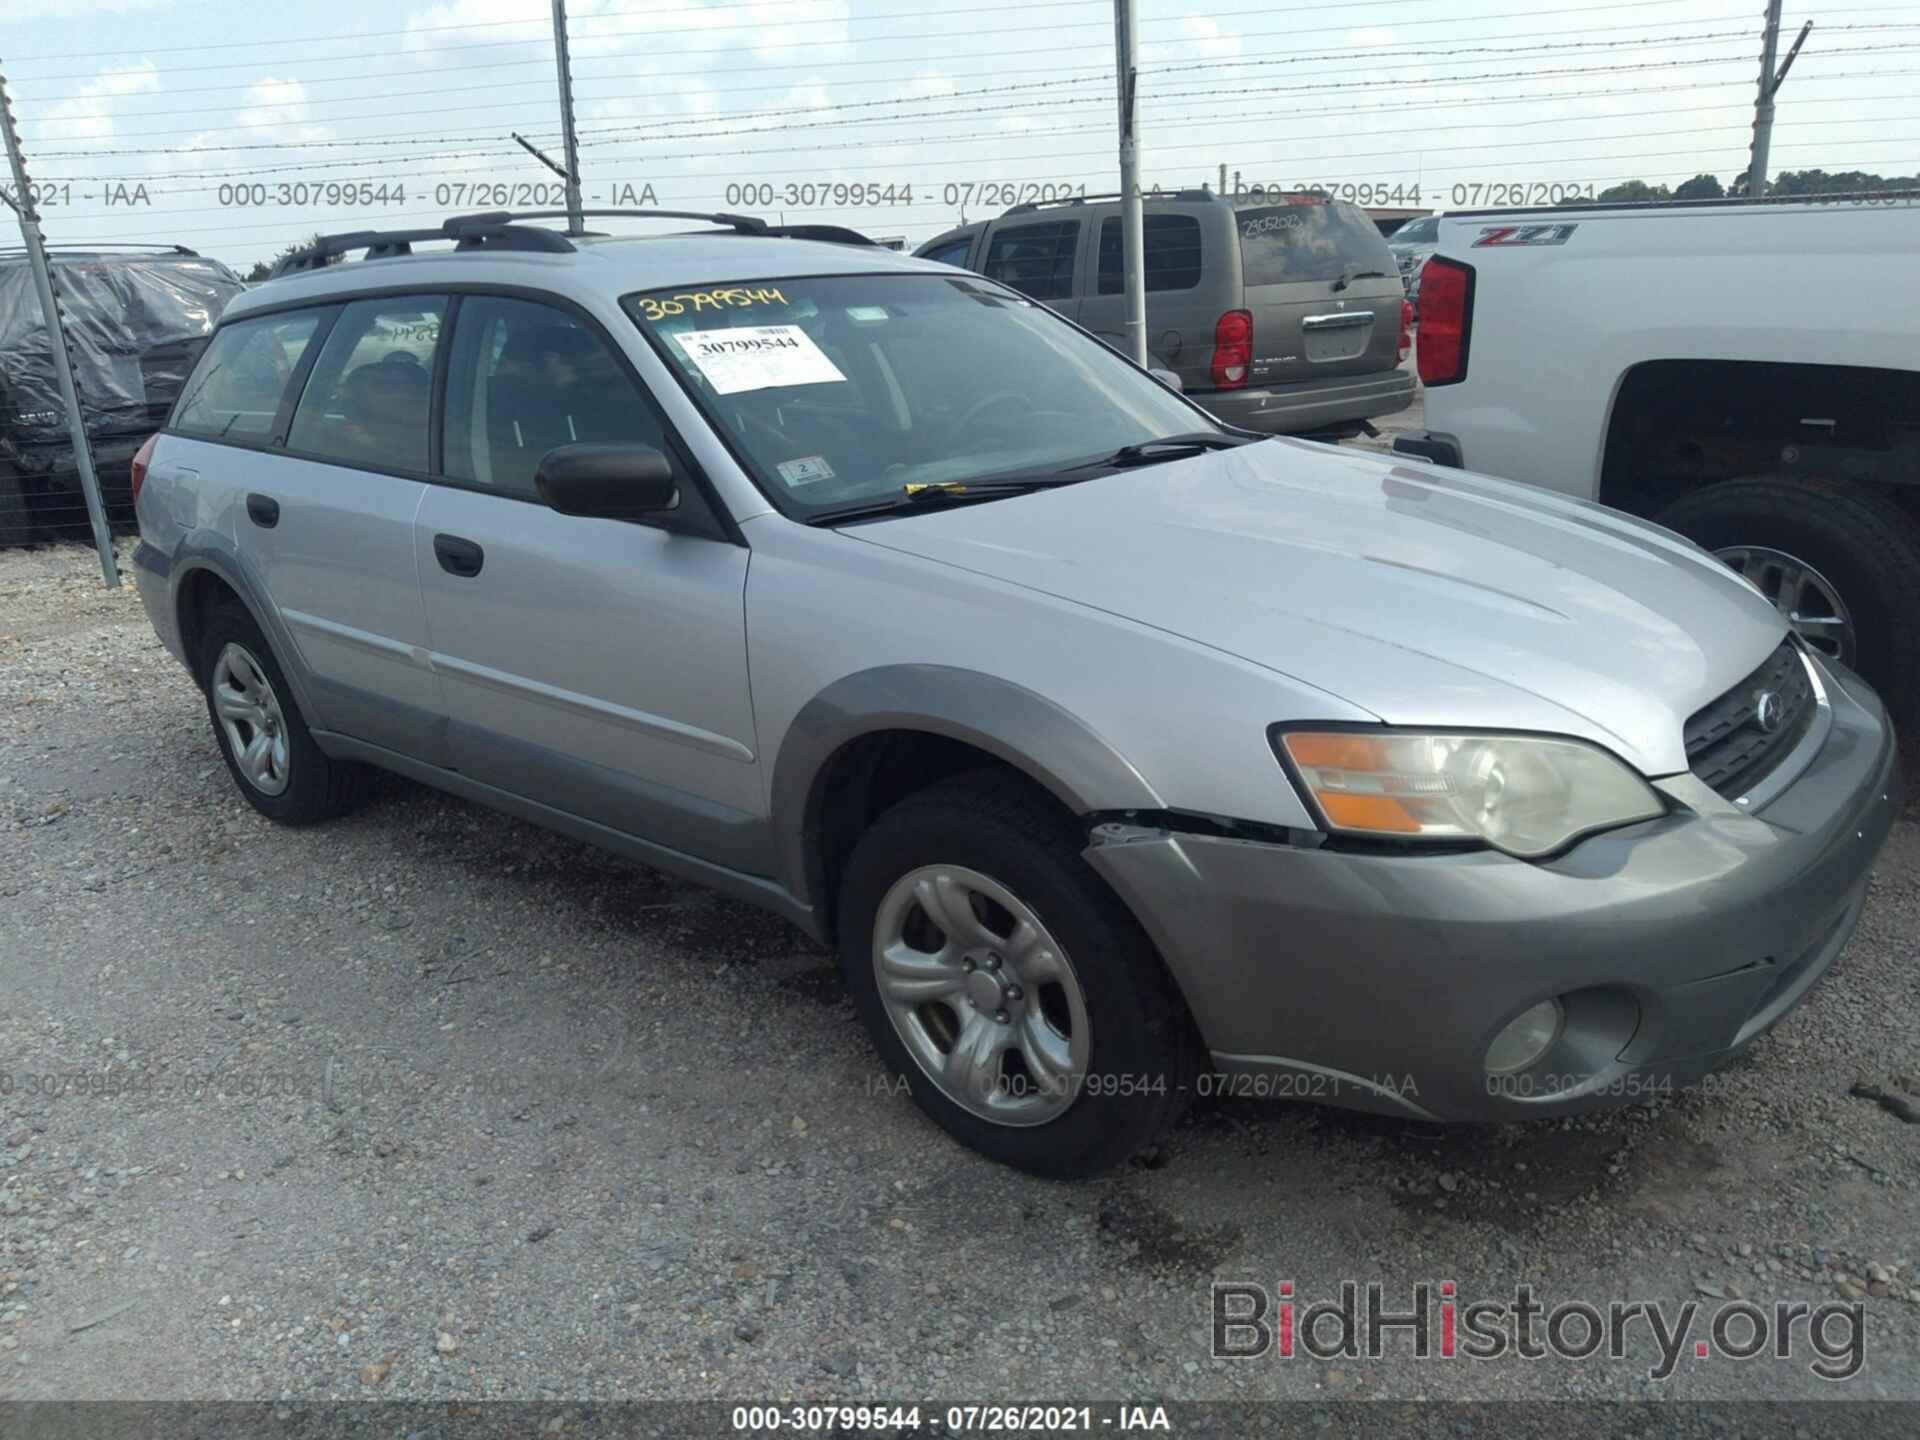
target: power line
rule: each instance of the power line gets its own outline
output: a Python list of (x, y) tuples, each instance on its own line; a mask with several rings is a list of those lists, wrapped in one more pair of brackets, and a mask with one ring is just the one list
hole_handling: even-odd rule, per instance
[[(1636, 39), (1567, 41), (1524, 46), (1464, 45), (1442, 49), (1381, 47), (1368, 49), (1369, 59), (1442, 59), (1468, 55), (1515, 57), (1572, 51), (1607, 50), (1713, 44), (1729, 39), (1748, 40), (1749, 32), (1745, 29), (1676, 37), (1646, 35)], [(1356, 46), (1338, 50), (1311, 52), (1256, 52), (1252, 58), (1219, 59), (1143, 67), (1141, 74), (1170, 74), (1202, 69), (1212, 72), (1233, 68), (1310, 64), (1347, 58)], [(233, 105), (183, 109), (61, 114), (58, 124), (93, 119), (144, 120), (163, 116), (229, 113)], [(537, 79), (409, 90), (409, 98), (491, 91), (517, 86), (550, 84), (548, 77)], [(1049, 81), (1033, 83), (1032, 88), (1045, 88), (1066, 78), (1055, 66), (1037, 70), (982, 72), (1000, 74), (1048, 74)], [(787, 84), (735, 87), (711, 93), (740, 94), (791, 89)], [(203, 88), (255, 90), (262, 83), (299, 84), (319, 83), (291, 78), (276, 82), (254, 82), (245, 86)], [(835, 83), (911, 84), (916, 77), (886, 77), (878, 80)], [(384, 98), (378, 94), (333, 97), (322, 104)], [(372, 76), (329, 77), (370, 81), (393, 78), (402, 72), (381, 72)], [(1859, 27), (1874, 30), (1920, 30), (1920, 24)], [(269, 108), (275, 102), (266, 99), (255, 103), (260, 108)], [(551, 61), (532, 62), (545, 66)], [(883, 104), (884, 100), (861, 103)]]
[[(1287, 112), (1290, 119), (1391, 112), (1399, 114), (1444, 109), (1471, 109), (1574, 99), (1607, 98), (1671, 92), (1671, 85), (1530, 93), (1483, 99), (1450, 98), (1420, 102), (1399, 100), (1373, 106), (1344, 106), (1329, 110)], [(425, 146), (501, 141), (495, 132), (393, 139), (378, 136), (319, 140), (234, 142), (193, 146), (190, 153), (202, 154), (298, 150), (417, 150)], [(175, 146), (118, 146), (94, 150), (41, 150), (38, 159), (89, 160), (141, 155), (179, 155), (183, 147)], [(1910, 78), (1917, 72), (1907, 69), (1844, 71), (1806, 77), (1806, 85), (1870, 78)], [(759, 130), (717, 130), (675, 135), (672, 139), (685, 140), (763, 133)], [(1693, 89), (1723, 88), (1744, 82), (1697, 81)], [(619, 137), (582, 142), (583, 147), (632, 143)], [(888, 117), (905, 121), (940, 117), (925, 115)], [(738, 117), (706, 117), (705, 124), (734, 120)], [(1244, 109), (1228, 118), (1242, 122), (1249, 118)], [(779, 125), (765, 129), (818, 128)], [(1354, 88), (1376, 88), (1372, 82), (1362, 82)], [(231, 129), (250, 130), (262, 127), (227, 127)], [(839, 124), (886, 123), (843, 121)], [(998, 113), (967, 110), (963, 114)], [(649, 129), (653, 126), (635, 126), (630, 129)], [(1245, 92), (1233, 92), (1246, 100)]]
[[(243, 42), (218, 42), (172, 47), (136, 47), (120, 50), (102, 49), (12, 57), (16, 62), (61, 59), (83, 59), (115, 54), (161, 54), (273, 46), (322, 44), (421, 34), (550, 24), (543, 16), (524, 19), (435, 26), (410, 26), (402, 30), (368, 31)], [(649, 6), (641, 9), (615, 9), (574, 17), (574, 25), (640, 15), (715, 13), (708, 5), (659, 10)], [(1032, 2), (970, 7), (968, 13), (1015, 9), (1026, 10), (1080, 5), (1106, 7), (1106, 0), (1032, 0)], [(638, 27), (624, 31), (604, 32), (593, 39), (629, 34), (652, 36), (691, 33), (713, 33), (712, 25), (669, 30)], [(1350, 9), (1350, 0), (1324, 0), (1320, 3), (1287, 7), (1289, 14)], [(1372, 0), (1377, 7), (1450, 3), (1452, 0)], [(860, 21), (897, 18), (926, 18), (925, 11), (903, 11), (860, 17)], [(790, 26), (805, 23), (852, 23), (852, 17), (827, 17), (817, 21), (775, 21), (777, 25)], [(1216, 13), (1210, 19), (1247, 14), (1271, 15), (1271, 7)], [(756, 6), (808, 3), (812, 0), (756, 0)], [(1179, 23), (1188, 17), (1164, 17), (1142, 23)], [(1641, 0), (1641, 5), (1687, 3), (1683, 0)], [(1545, 9), (1526, 13), (1544, 15), (1577, 12)], [(1585, 9), (1640, 8), (1628, 3), (1620, 6), (1592, 6)]]
[[(1226, 39), (1239, 40), (1349, 33), (1353, 27), (1349, 24), (1308, 28), (1289, 26), (1279, 30), (1235, 32), (1229, 35), (1173, 38), (1156, 41), (1156, 47), (1207, 45)], [(1599, 4), (1555, 10), (1513, 10), (1473, 17), (1473, 23), (1649, 8), (1665, 8), (1685, 0), (1633, 0), (1620, 6)], [(756, 71), (830, 70), (903, 63), (899, 56), (865, 60), (810, 61), (791, 65), (756, 65)], [(94, 80), (110, 77), (144, 75), (158, 72), (151, 66), (120, 71), (72, 72), (60, 75), (37, 77), (42, 80), (67, 79)], [(1488, 39), (1523, 38), (1528, 35), (1579, 34), (1597, 30), (1642, 29), (1642, 24), (1605, 27), (1582, 27), (1571, 32), (1556, 30), (1524, 32), (1517, 36), (1492, 34), (1478, 37)], [(206, 66), (168, 68), (167, 75), (212, 69), (257, 69), (262, 63), (258, 58)], [(390, 58), (390, 52), (376, 51), (337, 56), (316, 57), (313, 63), (350, 62)], [(432, 55), (454, 50), (551, 43), (545, 36), (540, 40), (497, 42), (482, 46), (450, 47), (419, 53)], [(675, 75), (684, 76), (734, 73), (736, 66), (722, 66), (706, 68), (678, 68)], [(581, 56), (579, 63), (631, 64), (631, 55)], [(1740, 17), (1719, 16), (1670, 22), (1676, 25), (1722, 24)], [(1395, 22), (1398, 28), (1458, 23), (1454, 18)], [(502, 65), (550, 65), (551, 55)], [(1077, 47), (1104, 50), (1104, 44)], [(350, 79), (358, 76), (328, 77), (316, 79)], [(1053, 55), (1063, 53), (1061, 47), (1051, 47)], [(1322, 9), (1343, 7), (1311, 6), (1304, 9)], [(1232, 12), (1266, 14), (1270, 11)], [(482, 67), (455, 66), (453, 70)], [(1368, 50), (1368, 46), (1358, 45), (1353, 49)]]
[[(928, 225), (936, 222), (907, 218), (928, 211), (951, 214), (959, 202), (942, 199), (907, 206), (865, 207), (846, 205), (783, 206), (779, 204), (755, 207), (762, 210), (781, 209), (805, 215), (854, 214), (870, 213), (875, 217), (871, 224), (906, 225)], [(1694, 164), (1686, 168), (1670, 171), (1637, 170), (1632, 173), (1569, 176), (1554, 183), (1569, 187), (1598, 189), (1632, 181), (1656, 182), (1687, 179), (1697, 174), (1717, 172)], [(296, 223), (269, 221), (238, 225), (220, 224), (219, 229), (222, 235), (274, 231), (284, 235), (316, 227), (326, 234), (331, 227), (333, 217), (328, 214), (308, 217)], [(1399, 172), (1371, 181), (1378, 188), (1417, 188), (1443, 193), (1468, 182), (1429, 177), (1424, 173)], [(446, 208), (439, 209), (384, 212), (376, 218), (380, 226), (409, 221), (435, 221), (445, 216)], [(151, 230), (144, 226), (142, 231), (120, 231), (92, 236), (90, 241), (75, 240), (62, 243), (77, 245), (123, 240), (129, 236)], [(1856, 160), (1815, 165), (1798, 162), (1797, 168), (1803, 170), (1819, 169), (1834, 173), (1857, 167)], [(358, 230), (379, 227), (367, 224), (370, 218), (363, 212), (354, 212), (349, 216), (341, 215), (341, 226)], [(1055, 178), (1089, 180), (1104, 184), (1112, 180), (1111, 168)], [(675, 196), (681, 203), (722, 205), (726, 203), (723, 196)], [(1490, 169), (1511, 168), (1529, 161), (1500, 163), (1468, 162)], [(108, 217), (97, 211), (68, 217), (77, 220), (96, 220)], [(657, 232), (623, 231), (614, 238)], [(1294, 167), (1312, 173), (1313, 163)], [(1779, 148), (1804, 149), (1805, 144)], [(1736, 158), (1730, 157), (1729, 164), (1738, 163)], [(1627, 161), (1635, 157), (1616, 157)], [(1660, 158), (1657, 154), (1643, 158)], [(1241, 170), (1249, 168), (1243, 161)], [(1484, 177), (1474, 176), (1476, 183)]]

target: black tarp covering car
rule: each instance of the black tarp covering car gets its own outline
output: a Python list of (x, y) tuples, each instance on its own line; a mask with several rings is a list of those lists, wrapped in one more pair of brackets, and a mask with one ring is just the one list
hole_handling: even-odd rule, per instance
[[(244, 288), (237, 276), (219, 262), (177, 248), (136, 253), (58, 249), (50, 255), (85, 425), (109, 510), (124, 513), (130, 502), (130, 463), (141, 442), (161, 426), (225, 304)], [(46, 328), (25, 251), (0, 251), (0, 545), (86, 527), (86, 515)]]

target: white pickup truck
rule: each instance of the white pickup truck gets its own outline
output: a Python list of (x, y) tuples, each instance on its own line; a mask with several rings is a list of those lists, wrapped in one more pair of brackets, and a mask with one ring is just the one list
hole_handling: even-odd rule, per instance
[(1654, 518), (1719, 554), (1768, 595), (1809, 643), (1867, 676), (1909, 721), (1920, 717), (1920, 193), (1743, 202), (1670, 203), (1447, 214), (1422, 274), (1418, 358), (1428, 430), (1396, 439), (1396, 452), (1532, 483)]

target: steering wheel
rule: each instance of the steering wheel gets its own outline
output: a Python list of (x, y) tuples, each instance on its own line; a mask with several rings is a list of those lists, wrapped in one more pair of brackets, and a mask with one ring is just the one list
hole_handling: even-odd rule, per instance
[(986, 395), (969, 406), (954, 423), (955, 431), (963, 431), (973, 428), (989, 410), (1010, 402), (1018, 406), (1021, 413), (1031, 413), (1035, 408), (1030, 397), (1023, 393), (1012, 391), (998, 391)]

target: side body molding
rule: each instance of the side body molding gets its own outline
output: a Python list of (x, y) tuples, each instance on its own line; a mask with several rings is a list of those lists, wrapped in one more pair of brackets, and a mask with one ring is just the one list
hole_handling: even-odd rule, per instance
[[(326, 728), (322, 712), (314, 702), (313, 689), (300, 652), (278, 611), (265, 600), (265, 590), (230, 539), (220, 531), (203, 527), (190, 532), (173, 551), (168, 578), (169, 613), (175, 618), (176, 634), (180, 634), (182, 592), (197, 571), (209, 571), (234, 591), (266, 637), (294, 693), (294, 700), (313, 729)], [(193, 656), (181, 656), (191, 669)]]
[(841, 749), (866, 735), (893, 729), (929, 733), (971, 744), (1019, 769), (1080, 815), (1099, 810), (1162, 808), (1162, 801), (1142, 775), (1113, 746), (1075, 716), (1037, 692), (993, 676), (957, 667), (900, 663), (857, 672), (832, 683), (800, 709), (782, 739), (770, 780), (770, 809), (777, 835), (780, 879), (792, 895), (824, 918), (832, 907), (825, 891), (825, 860), (808, 844), (817, 824), (832, 760)]

